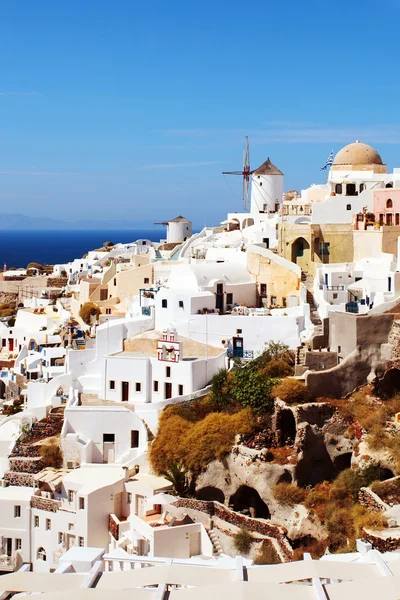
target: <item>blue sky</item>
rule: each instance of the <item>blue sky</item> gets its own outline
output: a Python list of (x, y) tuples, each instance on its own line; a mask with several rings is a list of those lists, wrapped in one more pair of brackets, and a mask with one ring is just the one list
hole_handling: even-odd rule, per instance
[(71, 0), (62, 3), (51, 0), (20, 0), (0, 3), (0, 200), (3, 212), (74, 219), (79, 218), (158, 220), (184, 214), (198, 225), (218, 223), (228, 211), (242, 210), (240, 180), (222, 177), (221, 171), (240, 168), (244, 135), (250, 136), (252, 168), (269, 157), (285, 173), (285, 189), (300, 189), (327, 177), (319, 171), (331, 151), (357, 139), (374, 145), (391, 168), (400, 167), (399, 58), (398, 26), (400, 11), (399, 0), (360, 0), (327, 2), (323, 0), (238, 1), (204, 0), (200, 3), (177, 0)]

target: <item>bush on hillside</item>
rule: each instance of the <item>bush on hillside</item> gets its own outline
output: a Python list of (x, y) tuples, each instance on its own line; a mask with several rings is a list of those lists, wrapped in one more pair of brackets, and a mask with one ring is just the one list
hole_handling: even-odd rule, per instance
[(233, 539), (233, 543), (235, 548), (239, 553), (243, 555), (247, 555), (250, 551), (251, 547), (255, 540), (253, 536), (245, 527), (241, 527), (241, 529), (234, 535)]
[(277, 484), (273, 489), (273, 496), (276, 501), (280, 504), (288, 506), (293, 506), (301, 503), (305, 500), (307, 493), (304, 489), (300, 488), (295, 485), (290, 483), (286, 483), (282, 482)]
[(272, 395), (279, 398), (288, 404), (300, 404), (313, 401), (312, 400), (310, 393), (306, 386), (303, 383), (296, 379), (289, 378), (283, 380), (273, 387)]
[(91, 317), (95, 317), (97, 319), (98, 317), (101, 313), (100, 309), (95, 303), (91, 302), (86, 302), (81, 308), (79, 312), (79, 315), (84, 322), (88, 325), (92, 324), (91, 323)]
[(53, 440), (49, 442), (40, 446), (40, 454), (43, 462), (46, 467), (52, 467), (56, 469), (62, 468), (63, 462), (63, 455), (59, 444)]
[(281, 359), (274, 359), (269, 362), (263, 370), (264, 376), (268, 378), (283, 378), (294, 374), (294, 369), (285, 361)]
[(268, 540), (264, 540), (260, 550), (254, 559), (254, 564), (258, 565), (273, 564), (280, 564), (281, 562), (277, 553), (272, 543)]

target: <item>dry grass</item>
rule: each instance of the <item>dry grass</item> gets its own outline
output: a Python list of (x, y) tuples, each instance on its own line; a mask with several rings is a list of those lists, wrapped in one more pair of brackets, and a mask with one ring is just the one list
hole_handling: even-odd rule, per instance
[(289, 378), (282, 381), (273, 387), (272, 394), (274, 398), (279, 398), (288, 404), (300, 404), (310, 402), (312, 399), (307, 387), (301, 382), (296, 379)]
[(302, 488), (295, 486), (297, 485), (282, 482), (277, 484), (273, 489), (273, 496), (276, 501), (286, 506), (294, 506), (303, 502), (307, 496), (307, 492)]

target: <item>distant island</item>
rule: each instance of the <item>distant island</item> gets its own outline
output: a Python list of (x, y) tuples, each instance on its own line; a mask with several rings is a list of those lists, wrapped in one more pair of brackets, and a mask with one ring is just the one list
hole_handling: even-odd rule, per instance
[(31, 217), (20, 214), (2, 214), (0, 218), (0, 230), (103, 230), (108, 229), (119, 230), (133, 230), (154, 228), (153, 220), (131, 220), (127, 219), (119, 220), (107, 220), (89, 219), (73, 220), (73, 221), (54, 219), (45, 217)]

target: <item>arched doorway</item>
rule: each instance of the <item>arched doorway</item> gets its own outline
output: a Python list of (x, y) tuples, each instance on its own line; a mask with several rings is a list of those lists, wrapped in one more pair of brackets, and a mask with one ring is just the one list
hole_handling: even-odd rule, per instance
[(39, 547), (37, 551), (37, 559), (46, 562), (47, 558), (46, 552), (44, 548), (43, 547)]
[(246, 229), (244, 228), (254, 225), (254, 219), (250, 217), (245, 219), (244, 219), (242, 223), (242, 229)]
[(310, 245), (308, 241), (302, 237), (298, 237), (292, 244), (292, 262), (299, 265), (303, 270), (308, 271), (308, 268), (311, 256), (310, 255)]
[(255, 489), (245, 485), (241, 485), (238, 489), (230, 498), (229, 503), (235, 511), (243, 511), (251, 516), (251, 517), (269, 519), (270, 517), (270, 512), (267, 506)]
[(207, 486), (200, 489), (196, 492), (196, 499), (200, 500), (209, 501), (215, 501), (219, 502), (223, 504), (225, 501), (225, 497), (223, 491), (218, 488), (211, 486)]
[(289, 445), (294, 443), (296, 435), (296, 426), (295, 419), (293, 413), (290, 409), (284, 409), (279, 411), (276, 422), (276, 430), (278, 434), (278, 439), (277, 441), (280, 446), (284, 446)]

